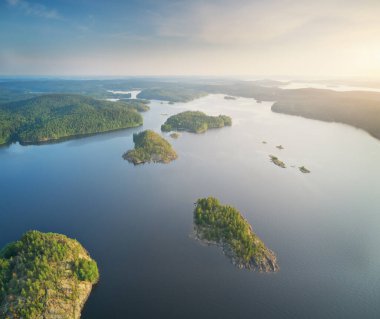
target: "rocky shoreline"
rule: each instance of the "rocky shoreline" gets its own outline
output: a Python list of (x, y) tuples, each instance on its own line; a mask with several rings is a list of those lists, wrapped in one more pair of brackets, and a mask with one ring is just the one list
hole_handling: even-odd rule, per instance
[(252, 258), (248, 261), (243, 260), (236, 255), (229, 244), (222, 241), (213, 241), (205, 239), (203, 235), (204, 231), (208, 228), (196, 226), (195, 225), (192, 237), (200, 242), (205, 245), (210, 246), (216, 246), (222, 248), (223, 254), (229, 258), (233, 265), (240, 269), (243, 269), (255, 271), (268, 273), (269, 272), (278, 272), (280, 269), (277, 262), (277, 257), (275, 253), (270, 249), (266, 249), (264, 256), (262, 260), (257, 260), (257, 258)]

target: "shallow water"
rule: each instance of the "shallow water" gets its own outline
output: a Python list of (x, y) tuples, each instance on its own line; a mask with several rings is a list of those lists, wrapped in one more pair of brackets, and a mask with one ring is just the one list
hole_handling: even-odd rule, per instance
[[(341, 124), (327, 123), (270, 112), (271, 102), (258, 104), (252, 99), (224, 100), (223, 95), (213, 95), (188, 103), (170, 105), (153, 101), (149, 112), (144, 113), (144, 127), (41, 146), (13, 146), (0, 148), (0, 246), (17, 239), (28, 229), (59, 232), (78, 239), (98, 262), (102, 279), (93, 292), (83, 312), (83, 318), (359, 318), (378, 318), (380, 313), (380, 249), (380, 186), (380, 142), (364, 132)], [(276, 252), (281, 270), (275, 274), (263, 274), (236, 269), (217, 247), (204, 247), (191, 238), (193, 204), (198, 197), (217, 196), (221, 201), (235, 206), (241, 211), (267, 246)], [(136, 167), (121, 159), (123, 152), (132, 147), (132, 134), (146, 128), (158, 130), (168, 116), (186, 109), (201, 110), (211, 114), (225, 114), (233, 117), (233, 126), (200, 134), (182, 133), (178, 141), (167, 137), (179, 154), (179, 159), (167, 165), (151, 164)], [(285, 170), (270, 163), (269, 154), (276, 155), (288, 165)], [(311, 174), (302, 174), (297, 167), (303, 165), (311, 170)], [(275, 146), (281, 144), (285, 148), (279, 151)]]

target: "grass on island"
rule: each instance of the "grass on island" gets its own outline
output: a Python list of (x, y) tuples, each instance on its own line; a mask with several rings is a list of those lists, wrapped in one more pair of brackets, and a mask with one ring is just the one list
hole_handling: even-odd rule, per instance
[(253, 231), (249, 223), (246, 221), (238, 210), (231, 206), (225, 205), (221, 205), (218, 199), (212, 197), (197, 199), (194, 215), (195, 230), (198, 238), (209, 243), (217, 244), (222, 246), (225, 254), (232, 258), (232, 262), (240, 268), (255, 269), (262, 271), (277, 271), (278, 267), (276, 257), (273, 252), (269, 250)]
[(149, 130), (144, 131), (133, 135), (133, 140), (135, 144), (135, 148), (126, 152), (122, 157), (135, 165), (144, 163), (155, 162), (168, 163), (174, 160), (178, 157), (176, 153), (168, 141), (153, 131)]
[(47, 313), (54, 312), (58, 315), (73, 318), (70, 314), (80, 312), (81, 308), (91, 290), (91, 286), (99, 280), (99, 274), (96, 262), (92, 260), (86, 250), (75, 240), (59, 234), (51, 233), (43, 233), (36, 231), (29, 231), (23, 235), (20, 240), (9, 244), (0, 251), (0, 318), (50, 318)]
[(143, 122), (142, 116), (136, 111), (145, 111), (150, 108), (144, 102), (138, 101), (126, 101), (114, 102), (99, 100), (84, 96), (69, 94), (50, 94), (48, 95), (43, 95), (29, 99), (0, 105), (0, 144), (17, 141), (24, 144), (31, 143), (37, 143), (77, 136), (97, 133), (126, 128), (140, 126)]
[(214, 116), (209, 116), (202, 112), (198, 111), (186, 111), (169, 117), (166, 121), (161, 127), (161, 130), (165, 132), (176, 131), (186, 131), (196, 133), (202, 133), (210, 129), (215, 128), (219, 128), (232, 125), (232, 121), (230, 117), (224, 115)]

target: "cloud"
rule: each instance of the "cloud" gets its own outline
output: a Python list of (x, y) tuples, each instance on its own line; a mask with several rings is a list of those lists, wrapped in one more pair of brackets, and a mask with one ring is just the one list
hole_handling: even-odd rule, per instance
[(213, 1), (199, 1), (195, 0), (187, 5), (181, 2), (155, 18), (156, 25), (155, 29), (158, 36), (188, 39), (205, 44), (218, 45), (236, 45), (253, 46), (287, 42), (296, 37), (300, 40), (307, 41), (336, 35), (338, 38), (348, 32), (364, 33), (374, 29), (379, 30), (380, 23), (378, 19), (378, 14), (380, 7), (380, 3), (372, 0), (365, 0), (358, 2), (351, 0), (327, 0), (311, 1), (279, 0), (258, 1), (250, 0), (225, 0), (217, 3)]
[(7, 0), (8, 4), (13, 7), (18, 8), (24, 12), (25, 14), (44, 18), (49, 19), (62, 19), (62, 18), (56, 10), (47, 8), (47, 7), (41, 4), (35, 3), (30, 3), (26, 1), (22, 0)]

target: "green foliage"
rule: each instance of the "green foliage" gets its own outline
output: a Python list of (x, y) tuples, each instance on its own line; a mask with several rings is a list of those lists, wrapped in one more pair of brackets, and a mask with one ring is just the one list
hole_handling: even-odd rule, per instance
[(62, 94), (51, 94), (37, 97), (27, 100), (14, 102), (0, 105), (0, 144), (12, 141), (18, 141), (22, 143), (35, 143), (87, 134), (91, 134), (124, 128), (133, 127), (141, 125), (143, 121), (141, 116), (137, 111), (146, 111), (148, 107), (145, 103), (138, 101), (128, 102), (124, 101), (120, 102), (113, 102), (97, 100), (91, 98), (78, 95)]
[(149, 100), (135, 99), (133, 100), (122, 100), (115, 102), (116, 104), (124, 107), (128, 109), (137, 111), (138, 112), (145, 112), (150, 110), (150, 108), (147, 104), (151, 103), (150, 102)]
[(172, 147), (171, 144), (158, 134), (150, 130), (147, 130), (133, 135), (133, 140), (135, 144), (135, 148), (132, 150), (130, 150), (123, 155), (123, 158), (135, 164), (139, 164), (147, 162), (160, 162), (167, 163), (177, 158), (177, 154)]
[(199, 235), (205, 240), (228, 244), (236, 257), (240, 259), (244, 263), (249, 263), (253, 259), (260, 261), (264, 256), (267, 249), (262, 242), (253, 232), (249, 224), (235, 208), (227, 205), (221, 205), (217, 198), (209, 197), (198, 200), (194, 212), (194, 221), (197, 227)]
[[(21, 240), (7, 245), (1, 250), (0, 257), (0, 318), (40, 318), (45, 309), (48, 297), (54, 294), (63, 298), (75, 298), (76, 294), (75, 288), (80, 281), (97, 282), (99, 277), (96, 261), (91, 260), (88, 254), (78, 242), (63, 235), (51, 233), (43, 233), (36, 231), (29, 231), (22, 236)], [(69, 294), (62, 289), (62, 282), (72, 282), (72, 290)]]
[(161, 126), (161, 130), (164, 132), (170, 132), (172, 130), (172, 126), (168, 124), (164, 124)]
[(277, 158), (277, 157), (273, 155), (269, 155), (270, 158), (273, 163), (278, 166), (282, 168), (286, 168), (286, 164), (282, 161)]
[(203, 97), (208, 94), (203, 90), (197, 88), (191, 87), (184, 87), (177, 84), (177, 86), (172, 87), (148, 88), (141, 91), (138, 95), (139, 99), (140, 98), (152, 100), (159, 100), (172, 102), (188, 102), (197, 98)]
[(173, 130), (182, 131), (187, 131), (197, 133), (202, 133), (212, 128), (219, 128), (232, 125), (232, 121), (230, 117), (224, 115), (214, 116), (209, 116), (202, 112), (198, 111), (187, 111), (174, 115), (168, 118), (165, 123), (161, 127), (161, 131), (168, 132)]
[(92, 283), (96, 283), (97, 282), (99, 278), (99, 274), (97, 265), (95, 261), (93, 260), (82, 259), (75, 260), (73, 264), (74, 270), (74, 271), (78, 279), (82, 281), (88, 281)]

